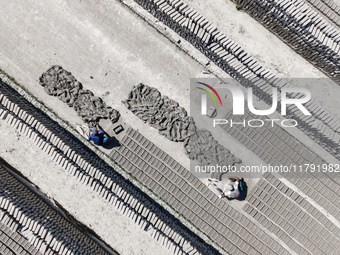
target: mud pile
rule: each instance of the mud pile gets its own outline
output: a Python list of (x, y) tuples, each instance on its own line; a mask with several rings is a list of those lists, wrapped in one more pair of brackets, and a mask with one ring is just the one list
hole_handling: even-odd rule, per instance
[(133, 87), (133, 90), (128, 94), (128, 99), (122, 102), (126, 107), (141, 119), (156, 129), (164, 136), (170, 140), (176, 142), (183, 141), (190, 136), (189, 127), (191, 123), (190, 118), (187, 114), (186, 110), (178, 105), (178, 103), (166, 96), (162, 97), (160, 92), (156, 89), (143, 84), (139, 84)]
[(89, 90), (84, 90), (82, 84), (76, 80), (74, 76), (69, 72), (64, 69), (60, 66), (55, 65), (42, 74), (39, 79), (39, 83), (43, 86), (46, 92), (50, 95), (58, 97), (62, 101), (72, 107), (83, 120), (86, 123), (91, 127), (95, 126), (95, 124), (99, 122), (100, 119), (110, 119), (114, 123), (118, 121), (120, 114), (117, 110), (113, 109), (105, 104), (101, 98), (97, 97)]

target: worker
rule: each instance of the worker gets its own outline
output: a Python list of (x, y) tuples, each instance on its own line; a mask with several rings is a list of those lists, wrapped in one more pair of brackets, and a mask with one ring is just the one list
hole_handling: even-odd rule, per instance
[(91, 140), (97, 145), (101, 145), (107, 141), (109, 139), (106, 137), (104, 137), (104, 131), (100, 129), (98, 125), (95, 126), (97, 127), (93, 127), (91, 131), (90, 129), (89, 132), (88, 141), (92, 141)]
[(233, 186), (232, 189), (224, 192), (225, 196), (230, 199), (236, 199), (240, 196), (240, 192), (239, 188), (240, 180), (238, 177), (226, 177), (232, 181), (236, 181), (235, 182)]

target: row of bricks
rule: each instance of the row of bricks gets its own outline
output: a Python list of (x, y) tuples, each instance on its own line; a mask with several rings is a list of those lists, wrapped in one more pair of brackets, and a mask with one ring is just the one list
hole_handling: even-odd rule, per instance
[[(339, 147), (340, 135), (338, 131), (335, 132), (330, 128), (326, 125), (320, 121), (315, 121), (308, 127), (312, 130), (316, 131), (318, 137), (326, 142), (329, 147), (330, 145), (333, 147), (335, 147), (333, 148)], [(334, 143), (331, 145), (331, 143), (331, 142)]]
[[(18, 210), (17, 218), (19, 222), (25, 226), (26, 226), (34, 232), (38, 232), (39, 231), (38, 227), (42, 227), (38, 225), (36, 221), (32, 220), (24, 215), (22, 212), (22, 210)], [(48, 227), (47, 224), (48, 226), (50, 222), (46, 222), (44, 227)], [(3, 208), (9, 207), (5, 203)], [(11, 209), (10, 211), (12, 211)], [(53, 227), (52, 225), (51, 227)], [(43, 234), (42, 232), (41, 234)], [(72, 235), (74, 235), (73, 233)], [(15, 216), (15, 213), (14, 214)]]
[[(307, 221), (307, 225), (313, 225), (318, 224), (317, 221), (322, 223), (322, 225), (330, 232), (327, 235), (325, 232), (321, 233), (325, 236), (328, 236), (332, 233), (338, 236), (340, 229), (336, 229), (334, 224), (322, 214), (319, 211), (302, 197), (282, 183), (280, 180), (269, 174), (266, 178), (266, 182), (262, 179), (257, 185), (258, 188), (253, 190), (252, 194), (259, 194), (258, 189), (262, 193), (260, 197), (262, 197), (266, 194), (271, 199), (265, 198), (261, 198), (271, 206), (270, 202), (271, 203), (276, 200), (285, 208), (286, 208), (293, 212), (301, 218)], [(311, 214), (318, 215), (314, 218), (318, 220), (316, 221), (314, 220), (308, 215), (298, 207), (291, 201), (296, 201), (305, 211)], [(251, 194), (248, 200), (249, 202), (253, 199)], [(316, 229), (321, 229), (323, 228), (317, 225)], [(263, 194), (262, 191), (267, 191)], [(293, 200), (289, 200), (288, 197), (292, 199)], [(312, 213), (314, 212), (318, 212), (320, 213)], [(281, 191), (282, 193), (278, 192)]]
[[(301, 190), (306, 190), (306, 187), (312, 188), (316, 190), (317, 192), (321, 194), (333, 204), (336, 206), (339, 206), (339, 200), (337, 195), (338, 191), (335, 189), (339, 187), (332, 184), (335, 184), (334, 179), (328, 179), (320, 180), (317, 178), (309, 178), (304, 180), (303, 178), (299, 178), (293, 179), (292, 177), (291, 182), (296, 185), (299, 181), (302, 185), (298, 185), (303, 189)], [(266, 178), (269, 182), (273, 182), (275, 187), (279, 187), (281, 189), (286, 189), (288, 188), (284, 185), (277, 179), (276, 179), (268, 177)], [(293, 196), (294, 195), (298, 196), (296, 192), (293, 192)], [(327, 186), (328, 188), (325, 187)]]
[[(158, 148), (144, 137), (137, 132), (134, 132), (132, 128), (131, 127), (127, 130), (127, 134), (143, 147), (147, 149), (147, 151), (155, 157), (159, 158), (160, 160), (173, 168), (179, 167), (179, 164), (172, 159), (168, 154)], [(122, 141), (123, 143), (127, 143), (131, 142), (131, 138), (130, 140), (128, 136), (124, 136)], [(134, 145), (137, 147), (137, 144)], [(134, 150), (137, 148), (133, 148)]]
[[(147, 168), (139, 170), (140, 165), (134, 163), (133, 169), (134, 167), (133, 174), (140, 179), (143, 176), (146, 179), (141, 179), (141, 180), (145, 182), (149, 188), (154, 188), (157, 193), (160, 192), (159, 188), (164, 188), (167, 190), (164, 195), (168, 197), (171, 196), (177, 196), (181, 202), (186, 196), (194, 197), (195, 193), (193, 189), (188, 185), (185, 182), (179, 183), (179, 185), (172, 183), (172, 178), (169, 178), (171, 181), (166, 181), (166, 183), (161, 185), (155, 185), (161, 178), (162, 174), (161, 173), (157, 174), (156, 168), (152, 168), (152, 165)], [(198, 199), (203, 206), (209, 208), (208, 201), (203, 198), (202, 199)], [(133, 152), (129, 151), (131, 152), (123, 155), (130, 159), (129, 155)], [(118, 152), (115, 153), (119, 156)], [(149, 175), (142, 174), (146, 173)], [(190, 205), (187, 201), (186, 203)], [(190, 207), (195, 207), (194, 205)], [(148, 182), (152, 180), (152, 182)]]
[[(339, 203), (338, 199), (339, 189), (339, 183), (333, 181), (334, 179), (333, 180), (329, 178), (322, 178), (322, 182), (319, 178), (313, 178), (313, 176), (304, 176), (306, 177), (296, 178), (291, 178), (290, 181), (302, 191), (306, 194), (307, 194), (316, 201), (319, 202), (319, 200), (316, 200), (316, 196), (314, 195), (318, 194), (321, 198), (322, 197), (323, 202), (322, 206), (325, 206), (327, 203), (331, 205), (335, 205), (335, 208)], [(329, 209), (327, 206), (324, 208)]]
[[(299, 207), (288, 200), (283, 201), (277, 197), (276, 198), (275, 194), (270, 195), (269, 193), (263, 192), (262, 187), (259, 195), (258, 192), (253, 192), (251, 196), (249, 197), (248, 202), (254, 206), (266, 215), (270, 215), (276, 224), (282, 227), (289, 226), (290, 224), (296, 227), (301, 233), (308, 232), (314, 233), (311, 238), (318, 238), (318, 240), (323, 240), (323, 245), (327, 246), (326, 242), (330, 242), (334, 247), (338, 247), (338, 242), (333, 235), (335, 235), (316, 220), (303, 211)], [(260, 189), (258, 186), (256, 191)], [(324, 239), (320, 238), (323, 237)]]
[[(247, 147), (250, 151), (254, 152), (257, 156), (261, 158), (265, 161), (273, 165), (273, 163), (279, 160), (285, 165), (289, 165), (293, 162), (289, 155), (285, 155), (282, 151), (278, 150), (274, 150), (273, 143), (269, 142), (266, 140), (261, 140), (257, 138), (260, 135), (254, 135), (257, 137), (253, 137), (253, 139), (242, 132), (235, 128), (231, 128), (223, 126), (224, 129), (241, 143)], [(301, 164), (304, 162), (301, 156), (297, 157), (298, 154), (294, 153), (290, 150), (289, 153), (290, 153), (299, 160)], [(259, 141), (262, 145), (258, 144)]]
[(36, 220), (34, 220), (24, 214), (20, 208), (13, 206), (13, 208), (16, 208), (20, 212), (16, 214), (14, 212), (13, 214), (9, 211), (8, 210), (8, 215), (14, 219), (19, 223), (17, 224), (21, 224), (32, 231), (32, 233), (33, 233), (40, 236), (43, 240), (45, 238), (48, 232), (47, 228), (49, 227), (45, 225), (43, 226), (38, 223), (38, 219)]
[[(19, 254), (27, 255), (40, 254), (39, 252), (35, 250), (33, 251), (28, 251), (15, 243), (11, 243), (11, 241), (10, 239), (8, 240), (1, 240), (0, 243), (0, 254), (8, 255)], [(10, 243), (8, 243), (9, 241)]]
[[(31, 115), (27, 115), (30, 116), (29, 120), (26, 119), (28, 124), (34, 127), (35, 127), (35, 129), (41, 133), (51, 142), (60, 149), (67, 152), (70, 148), (70, 147), (65, 144), (65, 142), (60, 139), (60, 136), (58, 136), (54, 135), (52, 131), (44, 125), (35, 119), (36, 118)], [(25, 118), (21, 120), (25, 121)], [(21, 117), (23, 116), (19, 116), (19, 118)]]
[[(277, 164), (290, 165), (301, 165), (305, 163), (310, 162), (306, 158), (302, 157), (300, 153), (297, 153), (291, 148), (285, 144), (282, 146), (278, 146), (278, 144), (266, 139), (261, 139), (263, 136), (258, 133), (253, 132), (257, 132), (252, 130), (253, 134), (249, 136), (245, 133), (234, 127), (231, 127), (227, 125), (223, 125), (222, 128), (250, 150), (266, 162), (273, 165), (279, 163)], [(314, 155), (306, 155), (302, 154), (306, 157), (314, 161)], [(302, 146), (295, 147), (298, 151)], [(316, 164), (318, 162), (312, 162)], [(250, 136), (254, 136), (252, 138)]]
[[(296, 1), (296, 3), (292, 3), (291, 1), (282, 1), (278, 4), (277, 0), (274, 5), (268, 5), (269, 8), (275, 6), (275, 8), (286, 13), (286, 15), (289, 15), (292, 22), (297, 22), (301, 25), (308, 22), (312, 21), (312, 24), (318, 29), (315, 29), (313, 34), (316, 35), (321, 32), (330, 37), (335, 41), (339, 43), (339, 35), (335, 28), (329, 25), (320, 15), (307, 5), (301, 1)], [(301, 11), (305, 12), (306, 16), (301, 19)], [(288, 8), (281, 8), (285, 5)]]
[[(9, 114), (8, 122), (15, 127), (17, 127), (20, 125), (25, 128), (20, 129), (27, 137), (32, 138), (38, 147), (43, 150), (50, 155), (54, 161), (74, 174), (77, 167), (72, 164), (74, 163), (70, 163), (68, 158), (64, 155), (60, 153), (60, 149), (45, 140), (46, 138), (37, 132), (31, 127), (26, 123), (25, 123), (21, 120), (17, 120), (19, 121), (15, 122), (11, 120), (15, 119), (13, 115)], [(100, 175), (100, 181), (101, 179), (105, 184), (108, 179), (106, 176), (106, 178), (102, 175), (99, 174), (99, 171), (98, 171), (92, 167), (89, 171), (90, 173), (94, 173), (96, 176)], [(80, 157), (78, 157), (78, 162), (84, 163), (84, 161), (81, 161)]]
[(276, 233), (279, 238), (294, 251), (298, 254), (306, 254), (304, 255), (310, 254), (307, 250), (300, 245), (296, 243), (296, 241), (289, 235), (284, 231), (281, 230), (280, 226), (279, 226), (266, 217), (266, 215), (257, 210), (257, 209), (248, 203), (247, 203), (243, 206), (243, 210), (265, 227), (267, 230), (273, 233)]
[[(25, 219), (27, 218), (36, 216), (40, 216), (39, 215), (38, 211), (31, 211), (28, 216), (28, 212), (24, 210), (23, 210), (19, 207), (27, 207), (28, 204), (27, 201), (16, 201), (15, 205), (12, 204), (10, 198), (4, 197), (6, 196), (1, 196), (0, 199), (1, 208), (4, 210), (5, 210), (11, 215), (17, 219), (27, 220)], [(42, 205), (41, 210), (45, 210), (47, 207), (48, 206), (43, 206)], [(36, 200), (31, 202), (34, 206), (37, 201)], [(12, 190), (14, 189), (9, 189)]]
[(5, 235), (6, 236), (11, 239), (15, 242), (17, 243), (26, 250), (28, 251), (32, 251), (34, 250), (34, 246), (28, 243), (26, 239), (21, 235), (15, 231), (13, 231), (5, 224), (0, 223), (0, 240), (4, 240)]
[[(340, 15), (340, 7), (332, 0), (322, 0), (323, 4), (324, 3), (334, 10)], [(315, 0), (310, 0), (313, 1), (317, 1)]]
[[(286, 22), (287, 26), (292, 27), (295, 34), (296, 39), (295, 41), (290, 38), (291, 44), (296, 42), (296, 40), (301, 40), (302, 36), (306, 36), (311, 42), (308, 46), (314, 50), (318, 50), (318, 46), (324, 53), (323, 55), (324, 60), (332, 65), (335, 63), (328, 60), (324, 57), (328, 54), (334, 54), (339, 52), (339, 35), (337, 31), (331, 26), (322, 18), (318, 14), (314, 12), (314, 14), (310, 14), (305, 16), (297, 22), (296, 17), (289, 18), (287, 14), (284, 16), (289, 19)], [(264, 16), (274, 6), (269, 6), (268, 9), (264, 9), (259, 12), (256, 5), (252, 2), (246, 1), (241, 1), (245, 8), (251, 15), (255, 15), (255, 12), (259, 13), (256, 18), (269, 27), (274, 26), (269, 22), (274, 18), (272, 17)], [(287, 31), (285, 31), (283, 27), (281, 28), (275, 27), (277, 33), (280, 33), (277, 31), (282, 30), (282, 33), (278, 35), (285, 38)], [(313, 33), (306, 30), (304, 26), (309, 24), (313, 24), (314, 28)], [(277, 8), (276, 8), (278, 15), (283, 13)], [(314, 11), (310, 8), (309, 12), (311, 13)], [(297, 12), (296, 11), (297, 15), (302, 15)], [(324, 46), (329, 46), (330, 48), (325, 47)], [(279, 20), (282, 17), (278, 17)], [(311, 15), (313, 16), (311, 20)], [(322, 50), (321, 47), (324, 47)]]
[[(135, 130), (129, 127), (126, 134), (123, 138), (122, 142), (128, 146), (140, 156), (143, 158), (147, 157), (152, 158), (156, 157), (166, 166), (176, 171), (180, 174), (184, 174), (188, 172), (188, 171), (171, 157), (163, 151), (161, 150), (155, 145), (140, 134)], [(188, 177), (188, 181), (197, 184), (198, 186), (201, 182), (190, 174), (185, 176)], [(140, 152), (143, 154), (140, 154), (139, 150), (143, 150)], [(133, 147), (130, 146), (133, 145)]]
[[(146, 161), (142, 162), (140, 157), (136, 155), (129, 149), (124, 146), (117, 151), (115, 151), (110, 155), (115, 158), (120, 164), (129, 166), (125, 168), (128, 170), (133, 169), (132, 171), (136, 171), (138, 169), (148, 172), (149, 176), (150, 174), (156, 181), (160, 181), (164, 173), (168, 179), (170, 179), (177, 184), (178, 187), (182, 187), (186, 193), (191, 193), (193, 190), (188, 182), (184, 181), (181, 177), (177, 175), (167, 167), (159, 168), (156, 166), (159, 164), (152, 165), (150, 161)], [(167, 182), (166, 187), (168, 188), (172, 188), (172, 184)], [(169, 191), (172, 193), (177, 191), (173, 189)], [(134, 175), (138, 174), (138, 170), (137, 172), (133, 172)], [(133, 168), (131, 164), (138, 166)]]
[[(321, 251), (328, 251), (332, 252), (331, 247), (327, 248), (327, 245), (324, 243), (320, 243), (321, 241), (319, 238), (315, 244), (312, 240), (314, 232), (303, 232), (303, 233), (299, 231), (300, 229), (294, 225), (286, 221), (282, 216), (277, 214), (268, 207), (265, 206), (260, 210), (263, 215), (262, 217), (256, 216), (258, 214), (257, 210), (250, 211), (250, 215), (256, 219), (262, 224), (266, 224), (269, 220), (278, 225), (282, 229), (299, 242), (308, 250), (312, 251), (312, 254), (325, 254)], [(278, 235), (279, 228), (274, 228), (272, 224), (270, 228), (269, 226), (268, 230), (276, 235)]]
[[(252, 139), (255, 143), (260, 145), (263, 149), (266, 144), (268, 146), (264, 148), (269, 151), (273, 151), (275, 146), (275, 149), (280, 151), (284, 154), (293, 151), (298, 152), (295, 154), (301, 155), (305, 159), (314, 163), (319, 163), (314, 161), (318, 159), (318, 158), (315, 154), (306, 149), (303, 145), (294, 139), (291, 135), (274, 124), (273, 127), (271, 125), (270, 127), (264, 126), (259, 129), (254, 129), (242, 124), (243, 125), (235, 125), (233, 128), (228, 125), (223, 125), (223, 128), (231, 132), (237, 132), (237, 130), (241, 131), (248, 137)], [(226, 116), (226, 119), (232, 115), (230, 111)], [(241, 119), (235, 116), (236, 121)], [(258, 116), (252, 116), (256, 118)], [(263, 120), (266, 119), (262, 117)]]
[[(276, 161), (272, 161), (274, 157), (278, 164), (286, 164), (290, 165), (290, 163), (296, 165), (300, 165), (309, 161), (302, 160), (300, 155), (304, 155), (307, 156), (309, 155), (301, 151), (301, 146), (297, 149), (299, 153), (296, 153), (292, 154), (292, 157), (287, 157), (290, 155), (281, 155), (281, 161), (278, 153), (277, 155), (274, 154), (272, 158), (269, 156), (265, 157), (265, 152), (259, 153), (257, 155), (262, 158), (267, 162), (271, 163)], [(328, 191), (335, 194), (339, 194), (338, 192), (339, 188), (339, 185), (338, 185), (330, 180), (329, 181), (329, 187), (328, 184), (326, 189), (323, 187), (325, 186), (320, 184), (319, 186), (324, 188), (320, 189), (321, 194), (326, 193), (327, 190)], [(313, 163), (317, 165), (320, 164), (320, 161), (317, 161), (313, 154), (312, 156), (308, 157), (314, 161), (310, 162)], [(241, 134), (239, 133), (236, 137), (238, 140), (243, 142), (244, 145), (245, 138), (246, 139), (247, 139), (245, 135), (243, 135), (243, 141), (241, 138)], [(229, 133), (234, 134), (235, 134), (236, 129), (232, 130), (231, 129), (226, 126), (225, 127), (227, 130), (231, 130)], [(330, 197), (334, 199), (333, 203), (337, 203), (337, 198), (333, 196)], [(273, 146), (270, 150), (272, 153), (275, 153), (275, 150)], [(263, 139), (255, 139), (260, 141), (264, 141), (265, 136), (261, 138)], [(277, 140), (275, 144), (279, 146), (280, 148), (280, 145)], [(329, 199), (327, 195), (328, 194), (324, 194), (325, 198)], [(262, 151), (259, 149), (257, 149), (257, 153), (258, 152)], [(311, 175), (308, 173), (303, 173), (306, 175)], [(247, 145), (249, 142), (245, 144)], [(302, 189), (303, 191), (306, 189)], [(263, 143), (262, 146), (260, 147), (263, 147)], [(282, 152), (285, 153), (285, 151)], [(289, 153), (289, 151), (286, 152)], [(259, 142), (262, 143), (264, 142)], [(285, 146), (284, 144), (283, 147)]]
[[(21, 224), (32, 231), (34, 233), (39, 233), (42, 235), (41, 242), (43, 242), (43, 236), (46, 235), (47, 232), (45, 228), (38, 224), (38, 222), (27, 217), (23, 214), (22, 213), (21, 217), (17, 217), (15, 218), (18, 222), (17, 227), (19, 223), (20, 224)], [(8, 222), (6, 222), (6, 218), (9, 220), (11, 220), (11, 218), (6, 215), (7, 217), (2, 217), (4, 218), (0, 221), (6, 225), (8, 225)], [(29, 243), (33, 244), (35, 248), (39, 249), (36, 245), (35, 246), (33, 241)], [(59, 250), (54, 250), (57, 251)]]
[(33, 251), (33, 253), (31, 253), (25, 249), (21, 246), (16, 243), (11, 241), (11, 239), (7, 240), (4, 240), (0, 241), (0, 254), (8, 255), (17, 254), (25, 254), (29, 255), (33, 254), (37, 254), (37, 252)]
[[(257, 200), (255, 200), (252, 205), (262, 212), (264, 216), (270, 218), (274, 222), (281, 227), (290, 229), (294, 227), (300, 231), (301, 239), (302, 237), (302, 233), (309, 232), (311, 236), (307, 237), (313, 242), (312, 238), (313, 239), (317, 238), (315, 234), (321, 232), (319, 236), (323, 236), (326, 240), (327, 237), (332, 237), (332, 234), (328, 233), (324, 228), (319, 231), (318, 226), (315, 220), (310, 220), (304, 219), (302, 220), (292, 216), (292, 214), (288, 214), (282, 210), (282, 207), (278, 206), (277, 211), (282, 211), (277, 213), (268, 207), (275, 208), (275, 201), (268, 206)], [(329, 245), (324, 239), (318, 237), (318, 242), (319, 240), (321, 249), (323, 249)], [(314, 223), (314, 225), (308, 225), (306, 221)], [(333, 248), (337, 246), (333, 244)], [(326, 233), (326, 235), (323, 234)]]
[(18, 229), (19, 225), (19, 223), (14, 220), (10, 217), (9, 216), (7, 213), (4, 213), (2, 217), (1, 216), (0, 221), (11, 229), (11, 230), (16, 231)]
[[(308, 196), (312, 199), (322, 207), (329, 213), (334, 216), (338, 218), (340, 215), (339, 208), (329, 201), (326, 195), (323, 195), (324, 191), (323, 189), (322, 193), (320, 193), (315, 190), (314, 191), (314, 187), (310, 187), (306, 182), (298, 181), (291, 182), (296, 186)], [(326, 190), (329, 188), (326, 186), (324, 186), (324, 189)]]
[[(310, 3), (322, 13), (330, 20), (333, 22), (334, 22), (335, 25), (340, 26), (340, 17), (338, 11), (340, 10), (336, 10), (336, 6), (337, 7), (333, 1), (333, 5), (324, 4), (322, 1), (316, 0), (308, 0), (309, 4)], [(333, 6), (335, 7), (331, 8), (329, 8)]]
[[(167, 189), (167, 187), (173, 188), (174, 187), (169, 181), (168, 185), (163, 185), (157, 184), (157, 181), (152, 173), (150, 174), (150, 171), (146, 171), (144, 174), (144, 171), (139, 170), (137, 165), (133, 165), (133, 164), (129, 167), (133, 168), (133, 172), (132, 170), (133, 175), (139, 179), (141, 181), (149, 188), (153, 189), (156, 193), (163, 192), (163, 189), (165, 189), (164, 196), (172, 196), (173, 192), (172, 193), (172, 189)], [(150, 167), (149, 169), (153, 169), (153, 171), (155, 171), (154, 169)], [(183, 192), (181, 192), (181, 194), (186, 194)], [(118, 151), (117, 153), (116, 151), (117, 155), (119, 155)], [(128, 156), (129, 154), (125, 155), (123, 156)], [(149, 175), (145, 174), (148, 173), (151, 175)], [(128, 162), (127, 160), (124, 162)], [(125, 165), (123, 164), (122, 164), (123, 166)]]
[[(164, 165), (163, 162), (160, 161), (156, 159), (150, 154), (149, 154), (145, 157), (138, 155), (137, 151), (130, 147), (128, 148), (123, 146), (117, 151), (121, 154), (126, 158), (128, 158), (128, 160), (139, 168), (146, 171), (146, 170), (151, 169), (149, 166), (152, 166), (153, 168), (158, 170), (159, 174), (155, 173), (156, 174), (150, 174), (159, 182), (164, 174), (170, 179), (174, 182), (180, 187), (185, 187), (189, 188), (191, 183), (189, 180), (189, 182), (185, 182), (180, 175), (176, 174), (176, 171), (171, 170), (168, 166)], [(118, 156), (120, 155), (116, 155), (117, 159), (121, 159), (122, 158)], [(185, 192), (189, 192), (191, 191), (187, 191)], [(184, 171), (188, 172), (187, 170)]]
[[(186, 169), (168, 155), (163, 156), (163, 160), (161, 159), (156, 159), (153, 152), (149, 147), (151, 143), (152, 147), (157, 147), (146, 139), (140, 134), (135, 130), (129, 128), (130, 132), (127, 132), (127, 136), (124, 137), (122, 143), (129, 147), (128, 149), (134, 153), (138, 158), (143, 159), (143, 163), (137, 165), (143, 168), (143, 164), (150, 165), (150, 164), (159, 171), (164, 172), (166, 175), (180, 186), (192, 187), (196, 188), (197, 192), (203, 195), (208, 196), (207, 199), (209, 201), (213, 204), (219, 200), (206, 188), (206, 187), (199, 179), (194, 176)], [(140, 142), (134, 137), (140, 137)], [(154, 150), (160, 151), (160, 149), (158, 148)], [(149, 144), (145, 145), (146, 141)], [(128, 137), (129, 134), (132, 137)], [(186, 192), (190, 192), (187, 189)]]

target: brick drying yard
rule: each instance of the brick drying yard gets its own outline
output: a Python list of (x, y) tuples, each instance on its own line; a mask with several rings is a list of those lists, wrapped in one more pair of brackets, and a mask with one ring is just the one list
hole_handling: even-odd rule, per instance
[[(202, 165), (212, 155), (215, 164), (235, 165), (238, 169), (243, 166), (266, 165), (340, 164), (340, 112), (337, 107), (340, 90), (340, 5), (336, 0), (235, 1), (242, 9), (238, 12), (233, 1), (166, 1), (136, 0), (74, 1), (0, 0), (1, 11), (0, 70), (0, 129), (2, 134), (0, 152), (0, 254), (234, 254), (339, 254), (340, 180), (335, 173), (293, 175), (283, 179), (274, 174), (244, 175), (248, 195), (242, 200), (221, 199), (205, 185), (209, 175), (197, 177), (189, 171), (191, 164), (189, 157)], [(308, 78), (310, 82), (300, 85), (311, 92), (312, 99), (304, 105), (312, 115), (304, 117), (296, 107), (288, 107), (288, 116), (299, 123), (298, 127), (286, 129), (276, 124), (273, 128), (232, 127), (225, 125), (217, 128), (204, 124), (206, 116), (198, 116), (192, 121), (193, 109), (200, 109), (199, 101), (192, 96), (190, 81), (211, 81), (218, 87), (223, 79), (232, 79), (243, 92), (250, 86), (257, 94), (256, 107), (267, 110), (271, 103), (271, 89), (294, 85), (293, 78)], [(86, 140), (83, 133), (98, 116), (100, 126), (116, 140), (112, 146), (96, 146)], [(218, 111), (220, 118), (231, 118), (231, 110)], [(245, 117), (266, 120), (267, 116), (258, 117), (246, 110)], [(224, 183), (228, 182), (225, 175), (210, 175)], [(284, 120), (277, 112), (268, 117)], [(116, 135), (113, 129), (123, 127)], [(198, 140), (192, 140), (192, 131)]]

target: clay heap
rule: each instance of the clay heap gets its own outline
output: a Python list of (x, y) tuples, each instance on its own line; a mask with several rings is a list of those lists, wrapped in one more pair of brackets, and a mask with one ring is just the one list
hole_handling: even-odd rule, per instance
[(65, 103), (74, 108), (77, 113), (89, 127), (93, 127), (101, 119), (110, 119), (113, 123), (117, 122), (120, 116), (118, 111), (108, 106), (103, 102), (101, 98), (97, 97), (89, 90), (83, 90), (81, 83), (77, 81), (71, 73), (65, 70), (60, 66), (55, 65), (42, 74), (39, 80), (40, 83), (48, 94), (55, 96)]
[[(178, 105), (179, 104), (166, 96), (161, 96), (161, 93), (156, 89), (140, 83), (132, 89), (128, 96), (128, 99), (122, 102), (126, 107), (145, 122), (158, 130), (160, 134), (172, 141), (179, 142), (184, 142), (184, 146), (186, 154), (191, 160), (196, 160), (202, 165), (215, 165), (217, 164), (223, 166), (233, 165), (236, 163), (241, 163), (242, 161), (234, 156), (229, 150), (225, 148), (215, 140), (209, 131), (205, 130), (198, 130), (192, 117), (188, 116), (186, 110)], [(223, 173), (215, 172), (210, 174), (212, 178), (220, 179)]]
[[(220, 144), (214, 138), (211, 133), (207, 130), (203, 129), (196, 129), (191, 130), (191, 134), (190, 138), (186, 140), (184, 146), (186, 153), (190, 160), (195, 160), (199, 162), (203, 166), (217, 166), (215, 165), (224, 166), (232, 166), (236, 163), (241, 163), (242, 161), (234, 156), (230, 151)], [(224, 172), (219, 172), (211, 172), (211, 177), (216, 179), (221, 180)], [(193, 123), (193, 128), (196, 125)]]
[(134, 86), (132, 91), (130, 92), (127, 100), (122, 102), (127, 108), (144, 121), (148, 123), (155, 128), (164, 136), (170, 140), (176, 142), (183, 141), (190, 136), (189, 127), (191, 123), (190, 118), (187, 114), (186, 110), (178, 105), (178, 103), (166, 96), (162, 97), (160, 92), (156, 89), (140, 83), (136, 86)]

